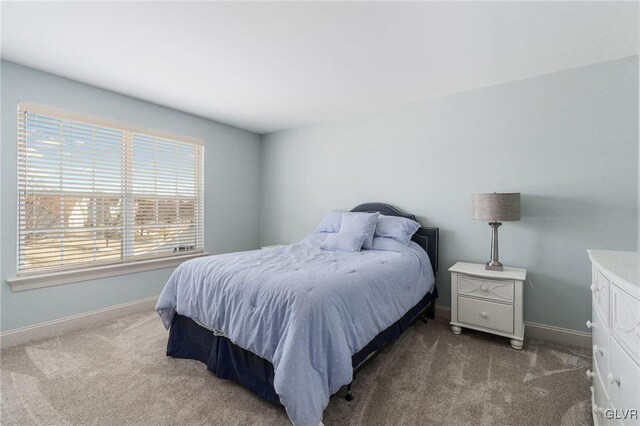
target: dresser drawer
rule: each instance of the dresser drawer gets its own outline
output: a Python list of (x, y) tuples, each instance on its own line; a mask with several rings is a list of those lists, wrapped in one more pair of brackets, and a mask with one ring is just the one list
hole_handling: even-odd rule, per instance
[(611, 287), (611, 327), (612, 331), (635, 359), (640, 364), (640, 300), (635, 298), (613, 284)]
[(593, 282), (591, 288), (593, 296), (593, 303), (601, 312), (606, 325), (609, 325), (609, 301), (610, 281), (595, 267), (593, 267)]
[(597, 417), (598, 407), (595, 401), (594, 386), (590, 386), (591, 394), (591, 400), (592, 414), (593, 422), (594, 426), (600, 426), (600, 423), (598, 415)]
[(514, 281), (499, 281), (459, 275), (458, 278), (458, 295), (468, 295), (486, 299), (513, 303), (514, 297)]
[[(633, 409), (640, 410), (640, 367), (635, 363), (618, 343), (614, 337), (610, 337), (610, 365), (609, 372), (605, 380), (607, 380), (611, 404), (617, 411)], [(637, 419), (622, 419), (622, 424), (636, 424), (640, 423)]]
[(593, 414), (594, 422), (601, 425), (608, 424), (609, 422), (606, 416), (608, 414), (607, 410), (611, 408), (608, 396), (607, 395), (603, 388), (603, 384), (596, 378), (594, 378), (592, 390), (592, 410)]
[(514, 327), (514, 309), (512, 305), (503, 304), (463, 297), (458, 297), (458, 322), (479, 326), (512, 334)]
[(593, 327), (592, 325), (593, 360), (594, 368), (600, 373), (600, 380), (604, 383), (606, 383), (606, 376), (609, 370), (609, 332), (603, 321), (602, 316), (594, 304), (592, 307), (592, 317)]

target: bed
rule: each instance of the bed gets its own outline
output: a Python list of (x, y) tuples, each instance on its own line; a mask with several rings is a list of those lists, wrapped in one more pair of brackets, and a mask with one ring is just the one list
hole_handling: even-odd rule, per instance
[[(283, 405), (295, 426), (318, 425), (331, 395), (346, 385), (348, 401), (353, 397), (351, 386), (356, 373), (370, 360), (418, 319), (433, 318), (437, 290), (435, 283), (438, 259), (438, 228), (420, 226), (407, 247), (384, 238), (375, 240), (373, 249), (355, 253), (328, 252), (319, 248), (325, 237), (321, 234), (311, 234), (298, 243), (287, 246), (194, 259), (186, 262), (176, 269), (162, 292), (156, 308), (169, 332), (167, 356), (199, 360), (218, 377), (235, 381), (266, 400)], [(355, 207), (351, 212), (374, 212), (416, 220), (413, 215), (401, 212), (388, 204), (366, 203)]]

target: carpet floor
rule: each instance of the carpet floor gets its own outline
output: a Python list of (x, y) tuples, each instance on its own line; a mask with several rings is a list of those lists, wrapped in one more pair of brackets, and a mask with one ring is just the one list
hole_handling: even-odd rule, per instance
[[(238, 385), (215, 377), (199, 362), (165, 357), (167, 334), (155, 312), (134, 315), (56, 337), (1, 350), (1, 424), (90, 425), (172, 425), (177, 424), (212, 425), (289, 425), (284, 409), (262, 400)], [(332, 397), (322, 420), (327, 425), (572, 425), (591, 424), (589, 383), (585, 373), (590, 364), (590, 359), (574, 355), (564, 347), (533, 340), (527, 341), (522, 351), (513, 350), (506, 339), (469, 331), (454, 336), (445, 322), (432, 321), (427, 324), (417, 323), (362, 371), (358, 375), (353, 388), (355, 399), (350, 402), (344, 401), (344, 389)]]

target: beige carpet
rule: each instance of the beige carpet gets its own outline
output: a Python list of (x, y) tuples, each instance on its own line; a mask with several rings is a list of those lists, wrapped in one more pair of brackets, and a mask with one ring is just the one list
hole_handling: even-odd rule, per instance
[[(283, 409), (262, 400), (243, 388), (228, 381), (217, 379), (200, 362), (168, 358), (164, 355), (167, 336), (156, 313), (144, 313), (23, 346), (3, 350), (1, 354), (1, 425), (17, 424), (130, 425), (210, 424), (221, 425), (285, 425), (288, 421)], [(466, 332), (459, 336), (453, 335), (445, 322), (432, 321), (428, 324), (418, 323), (361, 372), (354, 384), (355, 401), (345, 402), (344, 390), (332, 398), (324, 414), (324, 424), (332, 425), (574, 425), (591, 423), (589, 383), (585, 375), (590, 361), (574, 355), (561, 347), (529, 340), (522, 352), (511, 349), (507, 340), (478, 333)]]

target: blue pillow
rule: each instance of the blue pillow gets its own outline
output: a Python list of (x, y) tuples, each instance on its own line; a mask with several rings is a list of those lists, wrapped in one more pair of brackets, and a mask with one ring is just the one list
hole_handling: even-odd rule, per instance
[(341, 221), (342, 219), (341, 212), (337, 211), (329, 211), (325, 216), (320, 224), (314, 232), (317, 233), (336, 233), (340, 231)]
[(371, 249), (373, 244), (373, 239), (379, 214), (378, 212), (373, 213), (355, 212), (343, 212), (340, 232), (355, 233), (364, 233), (366, 237), (362, 246), (363, 249)]
[(391, 238), (407, 246), (411, 240), (413, 235), (421, 225), (414, 221), (403, 217), (380, 215), (377, 220), (377, 224), (375, 230), (375, 236), (378, 237)]
[(332, 233), (327, 236), (320, 248), (324, 250), (335, 251), (356, 252), (360, 251), (366, 236), (364, 233), (352, 233), (340, 232), (338, 233)]

